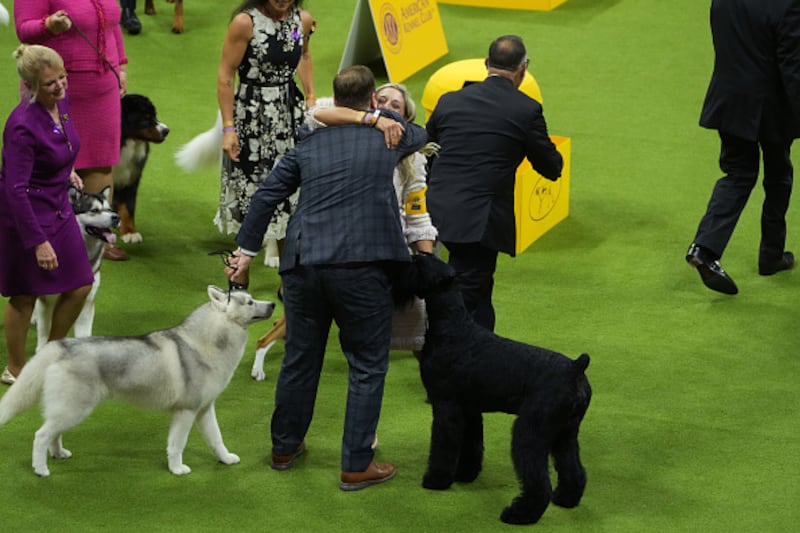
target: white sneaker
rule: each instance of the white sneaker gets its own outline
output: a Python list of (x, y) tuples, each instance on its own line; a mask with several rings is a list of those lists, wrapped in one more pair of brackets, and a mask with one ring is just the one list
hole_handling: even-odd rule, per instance
[(9, 371), (7, 367), (3, 370), (1, 379), (0, 380), (3, 384), (10, 385), (14, 384), (16, 380), (16, 377)]

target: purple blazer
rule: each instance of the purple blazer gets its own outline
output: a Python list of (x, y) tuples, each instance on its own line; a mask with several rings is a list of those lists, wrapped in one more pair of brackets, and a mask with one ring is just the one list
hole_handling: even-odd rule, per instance
[(69, 179), (80, 144), (79, 139), (69, 112), (68, 98), (58, 103), (64, 131), (56, 126), (47, 110), (41, 104), (25, 99), (10, 113), (3, 132), (2, 163), (0, 171), (0, 239), (5, 239), (8, 231), (16, 231), (25, 248), (31, 248), (45, 241), (59, 229), (65, 220), (74, 219), (74, 213), (68, 198)]

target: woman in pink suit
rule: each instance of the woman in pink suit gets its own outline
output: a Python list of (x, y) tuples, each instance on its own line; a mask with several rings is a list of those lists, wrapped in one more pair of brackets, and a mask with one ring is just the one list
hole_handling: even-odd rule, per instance
[[(83, 147), (78, 155), (75, 167), (84, 182), (87, 192), (99, 192), (107, 186), (113, 187), (112, 167), (119, 161), (121, 141), (121, 113), (120, 100), (127, 87), (126, 75), (127, 63), (120, 25), (120, 10), (117, 0), (26, 0), (13, 3), (17, 36), (22, 43), (46, 45), (61, 54), (70, 79), (70, 92), (72, 116)], [(114, 260), (126, 259), (123, 251), (117, 248), (108, 249), (105, 257)]]
[(12, 384), (25, 362), (25, 344), (37, 295), (60, 294), (53, 316), (50, 339), (62, 338), (67, 334), (80, 312), (93, 283), (94, 277), (79, 227), (70, 203), (68, 191), (70, 184), (81, 188), (81, 180), (74, 170), (74, 164), (80, 145), (66, 96), (67, 79), (62, 58), (52, 49), (37, 45), (21, 45), (14, 54), (23, 84), (23, 99), (9, 116), (3, 131), (2, 162), (0, 168), (0, 294), (10, 298), (4, 313), (4, 329), (8, 351), (8, 363), (0, 379), (5, 384)]

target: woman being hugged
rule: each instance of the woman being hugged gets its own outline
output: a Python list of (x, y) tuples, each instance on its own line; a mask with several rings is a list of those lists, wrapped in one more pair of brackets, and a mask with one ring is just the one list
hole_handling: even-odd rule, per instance
[[(218, 76), (217, 93), (223, 128), (223, 157), (220, 202), (215, 222), (222, 233), (237, 233), (249, 207), (250, 199), (261, 181), (284, 153), (294, 147), (298, 127), (303, 123), (306, 103), (310, 106), (315, 102), (312, 64), (309, 48), (309, 39), (314, 30), (314, 20), (308, 12), (300, 8), (301, 0), (246, 0), (235, 11), (224, 41)], [(278, 210), (270, 223), (266, 238), (284, 239), (287, 222), (297, 198), (296, 194)], [(299, 78), (306, 98), (295, 84), (295, 74)], [(238, 87), (234, 82), (238, 71)]]
[(92, 269), (75, 216), (70, 203), (68, 190), (70, 185), (82, 188), (82, 181), (73, 169), (80, 144), (66, 95), (67, 79), (63, 61), (54, 50), (40, 45), (21, 45), (14, 53), (23, 87), (24, 98), (8, 117), (3, 133), (2, 164), (0, 168), (0, 258), (0, 294), (10, 298), (4, 313), (4, 329), (8, 354), (8, 364), (2, 374), (3, 384), (12, 384), (25, 362), (25, 344), (36, 299), (39, 295), (60, 294), (54, 312), (49, 339), (64, 338), (80, 312), (94, 280)]

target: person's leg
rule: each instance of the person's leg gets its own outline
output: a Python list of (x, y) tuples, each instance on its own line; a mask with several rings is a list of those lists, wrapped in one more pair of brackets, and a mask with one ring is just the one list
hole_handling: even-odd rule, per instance
[(127, 30), (129, 34), (134, 35), (140, 33), (142, 28), (141, 23), (136, 14), (136, 0), (120, 0), (121, 12), (121, 25)]
[(74, 290), (62, 293), (57, 300), (54, 308), (52, 322), (48, 340), (54, 340), (66, 337), (82, 310), (86, 298), (91, 290), (92, 285), (90, 284), (78, 288)]
[(325, 348), (332, 318), (321, 289), (318, 273), (313, 267), (300, 266), (283, 275), (284, 303), (286, 322), (285, 355), (276, 385), (275, 406), (271, 421), (273, 455), (283, 456), (294, 453), (303, 441), (311, 421), (323, 362)]
[(4, 330), (8, 354), (8, 369), (14, 376), (18, 376), (25, 363), (25, 346), (28, 332), (30, 327), (32, 315), (36, 300), (36, 296), (23, 295), (11, 296), (5, 308), (4, 319)]
[(788, 209), (793, 183), (793, 168), (790, 156), (790, 143), (784, 143), (772, 144), (762, 143), (764, 170), (763, 186), (765, 193), (765, 197), (762, 208), (761, 225), (761, 239), (759, 253), (759, 265), (767, 265), (778, 262), (783, 258), (786, 238), (786, 213)]
[(494, 277), (498, 252), (476, 243), (444, 243), (449, 252), (449, 263), (457, 273), (457, 282), (461, 290), (464, 301), (466, 307), (477, 323), (490, 331), (494, 331), (495, 321), (495, 313), (492, 303)]
[(371, 446), (376, 432), (381, 410), (385, 379), (389, 364), (389, 348), (391, 332), (392, 302), (389, 278), (385, 270), (378, 265), (353, 268), (332, 268), (327, 271), (329, 285), (335, 292), (333, 296), (335, 303), (334, 316), (340, 331), (339, 335), (341, 346), (349, 365), (349, 384), (343, 436), (341, 461), (343, 472), (365, 472), (373, 461), (374, 451)]
[(720, 133), (721, 141), (720, 167), (726, 175), (717, 181), (708, 204), (707, 210), (699, 224), (694, 243), (712, 253), (715, 259), (720, 259), (731, 237), (740, 216), (758, 179), (759, 165), (759, 148), (757, 143)]

